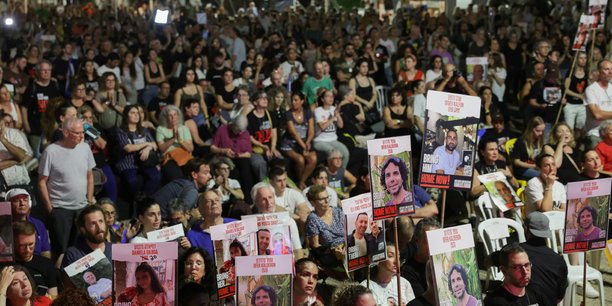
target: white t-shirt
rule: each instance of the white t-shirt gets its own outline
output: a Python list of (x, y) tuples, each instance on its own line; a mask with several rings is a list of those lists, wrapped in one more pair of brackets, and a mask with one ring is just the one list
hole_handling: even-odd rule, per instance
[(422, 123), (425, 124), (425, 119), (426, 101), (426, 97), (422, 94), (417, 94), (412, 97), (414, 97), (413, 104), (413, 111), (414, 115), (420, 118)]
[(330, 142), (337, 140), (336, 128), (336, 124), (335, 122), (329, 125), (325, 130), (321, 130), (318, 124), (327, 121), (331, 117), (335, 116), (335, 106), (332, 106), (327, 110), (322, 107), (317, 107), (315, 110), (316, 134), (314, 141)]
[[(588, 86), (585, 92), (587, 105), (591, 104), (595, 104), (599, 106), (600, 110), (605, 111), (612, 112), (612, 84), (608, 84), (607, 89), (604, 90), (598, 82), (595, 82)], [(596, 120), (590, 110), (587, 110), (586, 127), (587, 131), (588, 129), (587, 135), (592, 136), (599, 137), (598, 129), (602, 122), (602, 120)]]
[(296, 60), (293, 64), (291, 64), (287, 61), (286, 61), (281, 64), (282, 72), (283, 72), (282, 79), (282, 83), (284, 84), (288, 83), (289, 77), (293, 69), (295, 68), (296, 72), (298, 75), (304, 71), (304, 67), (303, 67), (302, 63)]
[(284, 192), (281, 196), (275, 195), (275, 203), (280, 206), (286, 209), (290, 214), (295, 212), (295, 207), (300, 204), (307, 203), (306, 198), (298, 191), (292, 188), (287, 187)]
[(425, 80), (426, 83), (428, 83), (437, 79), (441, 76), (442, 72), (442, 70), (436, 73), (436, 72), (430, 69), (426, 71)]
[[(544, 198), (544, 187), (539, 177), (535, 177), (530, 179), (525, 190), (526, 211), (526, 215), (534, 211), (538, 210), (536, 203)], [(567, 202), (566, 195), (566, 191), (564, 186), (559, 181), (555, 181), (553, 185), (553, 210), (559, 210)]]
[(503, 68), (496, 68), (495, 71), (495, 75), (502, 80), (502, 84), (500, 85), (494, 80), (492, 80), (492, 84), (491, 89), (500, 102), (503, 102), (503, 99), (506, 88), (504, 80), (505, 80), (507, 76), (507, 71)]
[[(409, 282), (404, 278), (400, 277), (401, 290), (402, 296), (402, 304), (398, 299), (396, 277), (393, 277), (390, 283), (389, 283), (384, 287), (373, 281), (370, 281), (369, 287), (373, 294), (377, 305), (388, 305), (388, 298), (391, 297), (395, 299), (397, 305), (404, 305), (411, 301), (415, 299), (415, 295), (411, 286)], [(362, 286), (367, 287), (367, 280), (364, 280), (361, 284)]]

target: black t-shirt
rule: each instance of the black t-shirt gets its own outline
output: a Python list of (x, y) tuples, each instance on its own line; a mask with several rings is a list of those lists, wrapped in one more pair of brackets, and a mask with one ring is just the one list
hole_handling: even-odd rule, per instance
[(517, 297), (508, 292), (502, 285), (495, 291), (486, 297), (484, 304), (486, 306), (542, 306), (547, 305), (544, 298), (538, 293), (527, 287), (525, 295), (521, 297)]
[(215, 93), (219, 94), (221, 89), (224, 87), (223, 75), (224, 67), (217, 69), (217, 68), (213, 66), (208, 70), (207, 75), (207, 79), (211, 84), (215, 90)]
[(410, 242), (407, 248), (403, 249), (400, 253), (402, 258), (406, 258), (406, 262), (401, 268), (401, 276), (407, 279), (410, 283), (413, 289), (415, 296), (420, 296), (424, 293), (427, 288), (426, 273), (426, 263), (419, 263), (413, 258), (417, 251), (417, 246), (415, 242)]
[(544, 109), (539, 109), (541, 108), (534, 109), (534, 114), (543, 118), (546, 123), (554, 123), (559, 109), (561, 105), (561, 99), (563, 94), (563, 90), (560, 84), (547, 81), (545, 78), (534, 83), (529, 96), (530, 99), (535, 99), (538, 104), (545, 104), (548, 106)]
[(536, 238), (520, 244), (526, 251), (532, 264), (532, 277), (528, 286), (535, 291), (540, 292), (546, 300), (544, 305), (555, 305), (554, 301), (563, 299), (568, 283), (567, 275), (568, 271), (567, 265), (562, 256), (556, 253), (546, 245), (546, 241), (540, 238)]
[(266, 114), (260, 118), (255, 115), (253, 110), (247, 115), (248, 125), (247, 129), (252, 137), (263, 144), (270, 146), (271, 142), (271, 137), (272, 129), (276, 127), (276, 122), (266, 109)]
[(22, 104), (27, 110), (28, 121), (30, 126), (32, 135), (38, 135), (42, 134), (41, 125), (42, 114), (45, 113), (48, 104), (51, 99), (58, 97), (62, 95), (56, 82), (52, 81), (46, 86), (43, 86), (34, 81), (29, 85), (24, 94)]
[(48, 289), (51, 288), (58, 287), (60, 280), (60, 274), (58, 269), (56, 269), (52, 262), (49, 259), (39, 255), (35, 255), (30, 262), (23, 262), (17, 261), (17, 263), (23, 266), (28, 269), (38, 287), (38, 294), (42, 295), (46, 294)]
[(147, 110), (150, 112), (154, 112), (154, 115), (156, 119), (157, 119), (161, 111), (168, 105), (173, 105), (173, 99), (170, 94), (169, 96), (165, 98), (161, 98), (158, 96), (152, 99), (150, 103), (148, 105)]

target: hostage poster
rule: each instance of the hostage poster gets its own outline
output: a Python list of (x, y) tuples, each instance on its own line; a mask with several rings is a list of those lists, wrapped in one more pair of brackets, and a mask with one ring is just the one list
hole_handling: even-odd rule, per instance
[(288, 212), (281, 212), (277, 213), (250, 215), (243, 215), (241, 220), (253, 219), (257, 219), (257, 255), (280, 255), (293, 254), (294, 241), (300, 241), (299, 233), (295, 233), (290, 230), (290, 217)]
[(278, 255), (276, 256), (258, 256), (240, 257), (236, 258), (236, 273), (238, 286), (236, 300), (238, 306), (263, 305), (270, 305), (287, 306), (292, 305), (292, 293), (293, 255)]
[(357, 270), (366, 266), (386, 259), (386, 248), (384, 222), (381, 220), (377, 221), (373, 220), (372, 216), (371, 197), (369, 193), (365, 193), (342, 201), (342, 208), (345, 215), (345, 229), (347, 245), (345, 259), (345, 263), (349, 271)]
[(421, 161), (421, 167), (419, 179), (421, 187), (428, 187), (448, 189), (449, 188), (470, 190), (471, 186), (476, 144), (481, 102), (479, 97), (434, 91), (429, 90), (427, 98), (426, 115), (426, 124), (423, 142), (423, 151)]
[(113, 285), (112, 281), (113, 271), (110, 261), (106, 258), (102, 250), (97, 249), (64, 268), (66, 273), (75, 287), (85, 289), (90, 297), (99, 305), (111, 305), (112, 301)]

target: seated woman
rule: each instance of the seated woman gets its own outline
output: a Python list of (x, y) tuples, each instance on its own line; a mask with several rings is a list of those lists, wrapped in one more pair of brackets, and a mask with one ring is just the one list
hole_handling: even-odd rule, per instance
[(165, 182), (169, 182), (175, 179), (184, 177), (180, 167), (186, 164), (192, 158), (192, 154), (194, 147), (189, 129), (183, 123), (183, 119), (182, 112), (176, 106), (168, 105), (162, 111), (159, 116), (159, 125), (156, 130), (156, 141), (161, 153), (164, 155), (164, 163), (162, 167), (162, 176)]
[(595, 150), (592, 149), (585, 152), (581, 157), (580, 162), (582, 169), (581, 176), (581, 180), (590, 180), (594, 179), (607, 178), (611, 177), (611, 175), (603, 171), (603, 165), (599, 156)]
[(329, 186), (335, 189), (340, 199), (345, 199), (349, 198), (350, 191), (355, 187), (357, 179), (355, 177), (351, 172), (346, 169), (342, 167), (342, 163), (343, 157), (339, 150), (333, 150), (329, 152), (327, 160), (327, 170)]
[(210, 130), (203, 113), (200, 112), (200, 101), (193, 99), (188, 101), (182, 106), (185, 117), (185, 126), (189, 129), (194, 146), (193, 155), (198, 157), (202, 156), (208, 152), (210, 144), (208, 142), (212, 137)]
[(244, 194), (238, 181), (229, 177), (230, 173), (235, 167), (233, 162), (228, 157), (214, 157), (211, 163), (211, 170), (213, 174), (213, 179), (209, 180), (207, 188), (216, 190), (221, 197), (221, 203), (224, 207), (229, 204), (233, 200), (244, 200)]
[(342, 165), (346, 168), (348, 164), (350, 156), (348, 148), (338, 140), (336, 132), (338, 128), (342, 128), (344, 125), (342, 118), (340, 114), (340, 109), (334, 106), (334, 93), (330, 90), (320, 89), (317, 100), (319, 106), (316, 108), (314, 114), (316, 126), (316, 135), (313, 141), (314, 149), (324, 154), (333, 149), (339, 150), (345, 158), (344, 159)]
[(179, 266), (179, 273), (180, 277), (178, 293), (178, 304), (188, 306), (207, 305), (216, 306), (225, 305), (217, 298), (215, 274), (217, 270), (211, 257), (206, 250), (197, 247), (191, 247), (185, 254), (180, 261), (184, 264)]
[[(158, 230), (162, 228), (162, 223), (160, 206), (151, 198), (145, 197), (137, 201), (136, 207), (137, 225), (141, 228), (137, 235), (131, 238), (130, 243), (145, 243), (149, 242), (147, 235), (150, 232)], [(190, 241), (185, 237), (181, 237), (179, 240), (179, 246), (185, 249), (189, 249), (191, 245)]]
[(540, 117), (536, 116), (529, 121), (525, 130), (522, 136), (518, 138), (511, 153), (511, 157), (513, 161), (514, 169), (514, 173), (518, 179), (528, 180), (539, 175), (540, 174), (536, 167), (535, 158), (541, 153), (544, 140), (544, 135), (545, 125), (544, 120)]
[(36, 285), (32, 277), (26, 268), (18, 265), (7, 266), (2, 269), (0, 280), (0, 304), (4, 305), (19, 306), (46, 306), (51, 304), (52, 300), (45, 296), (38, 296)]
[(324, 302), (317, 292), (316, 288), (319, 275), (319, 268), (315, 262), (308, 258), (303, 258), (295, 261), (295, 273), (293, 285), (293, 305), (325, 306)]
[(295, 172), (298, 176), (298, 186), (302, 189), (306, 187), (305, 183), (307, 179), (311, 174), (315, 167), (317, 162), (317, 156), (312, 146), (312, 141), (314, 137), (315, 130), (314, 123), (314, 118), (309, 108), (304, 108), (305, 96), (300, 92), (293, 92), (291, 95), (291, 105), (290, 110), (286, 112), (287, 131), (283, 136), (281, 143), (281, 151), (293, 161), (295, 166)]
[(316, 185), (311, 187), (307, 194), (307, 198), (314, 207), (314, 210), (309, 215), (306, 222), (306, 235), (308, 239), (310, 248), (320, 263), (326, 266), (332, 266), (341, 265), (341, 259), (344, 255), (345, 240), (344, 219), (342, 211), (339, 207), (333, 207), (329, 204), (330, 198), (324, 186)]
[(400, 87), (395, 87), (390, 90), (389, 95), (390, 97), (388, 105), (383, 108), (383, 122), (385, 123), (384, 134), (385, 137), (391, 137), (407, 135), (412, 135), (412, 128), (414, 124), (414, 113), (411, 105), (404, 103), (403, 91)]
[(125, 119), (123, 121), (120, 129), (117, 129), (117, 157), (115, 160), (115, 167), (129, 187), (132, 196), (139, 191), (139, 180), (138, 175), (142, 175), (144, 179), (143, 192), (149, 196), (156, 192), (160, 185), (160, 174), (158, 169), (159, 159), (154, 156), (157, 152), (157, 145), (152, 136), (148, 131), (142, 127), (140, 113), (136, 105), (130, 105), (125, 107), (124, 114)]
[(565, 122), (560, 122), (552, 128), (550, 136), (549, 143), (544, 145), (543, 148), (544, 153), (552, 155), (555, 160), (555, 164), (557, 168), (557, 175), (559, 182), (565, 185), (569, 182), (573, 182), (581, 180), (579, 167), (577, 162), (581, 159), (582, 152), (577, 148), (572, 129)]
[(482, 174), (486, 174), (499, 171), (505, 175), (508, 181), (515, 189), (519, 187), (517, 182), (505, 161), (499, 159), (500, 154), (499, 154), (497, 141), (492, 138), (486, 138), (480, 140), (478, 147), (478, 152), (480, 160), (474, 165), (474, 174), (472, 180), (472, 187), (470, 191), (470, 196), (476, 198), (482, 195), (486, 190), (485, 186), (479, 180), (478, 176)]
[(603, 171), (604, 171), (612, 176), (612, 120), (605, 120), (601, 125), (599, 129), (600, 138), (602, 139), (600, 143), (594, 148), (599, 155), (603, 165)]

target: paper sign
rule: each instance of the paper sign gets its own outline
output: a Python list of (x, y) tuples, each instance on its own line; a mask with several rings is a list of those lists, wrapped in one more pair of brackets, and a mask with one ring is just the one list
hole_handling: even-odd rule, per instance
[(467, 57), (466, 59), (467, 81), (471, 83), (481, 81), (486, 81), (487, 77), (488, 67), (488, 57)]
[(14, 257), (13, 242), (12, 217), (11, 202), (0, 202), (0, 262), (12, 262)]
[(115, 281), (114, 286), (114, 305), (118, 306), (127, 305), (140, 305), (139, 301), (143, 298), (139, 292), (143, 292), (142, 284), (138, 280), (149, 278), (150, 283), (148, 283), (154, 294), (154, 301), (155, 305), (166, 305), (171, 306), (175, 305), (177, 289), (177, 278), (176, 269), (178, 254), (178, 242), (157, 242), (159, 243), (119, 244), (114, 244), (112, 251)]
[(110, 262), (105, 256), (102, 250), (98, 249), (86, 255), (63, 269), (75, 287), (87, 290), (88, 294), (94, 301), (100, 305), (110, 305), (112, 302), (112, 277), (113, 270)]
[(423, 140), (420, 176), (420, 187), (449, 188), (469, 190), (471, 186), (477, 136), (477, 127), (480, 120), (480, 98), (464, 95), (434, 91), (429, 90), (427, 98), (425, 134)]
[(472, 231), (470, 224), (459, 226), (427, 231), (427, 236), (430, 253), (432, 256), (432, 263), (434, 271), (437, 305), (443, 305), (447, 306), (460, 305), (459, 300), (463, 298), (467, 298), (467, 305), (482, 305), (482, 297)]
[(373, 216), (374, 220), (378, 220), (403, 215), (409, 215), (414, 214), (415, 209), (414, 204), (412, 173), (411, 149), (410, 136), (402, 136), (388, 138), (369, 140), (367, 144), (369, 157), (370, 177), (372, 189), (372, 199)]
[(592, 250), (605, 248), (608, 228), (608, 216), (612, 183), (612, 178), (575, 182), (571, 182), (567, 184), (567, 196), (568, 202), (566, 206), (566, 214), (564, 238), (564, 253), (582, 252)]
[(293, 253), (293, 242), (291, 238), (291, 233), (289, 225), (290, 219), (288, 212), (282, 212), (278, 213), (263, 214), (251, 215), (246, 215), (242, 216), (242, 220), (253, 219), (257, 219), (257, 245), (258, 255), (284, 255)]
[(386, 259), (386, 248), (384, 222), (380, 220), (374, 222), (372, 218), (371, 199), (371, 193), (365, 193), (342, 201), (342, 206), (345, 216), (345, 229), (347, 245), (346, 251), (345, 262), (349, 272)]
[(572, 51), (585, 51), (586, 49), (587, 41), (589, 41), (590, 34), (591, 30), (595, 25), (596, 28), (595, 20), (594, 16), (588, 15), (581, 15), (578, 27), (572, 46)]
[(589, 0), (589, 7), (588, 9), (589, 15), (593, 17), (593, 22), (591, 23), (594, 28), (599, 29), (603, 29), (605, 25), (605, 15), (608, 0)]
[(263, 305), (292, 305), (292, 289), (293, 257), (290, 255), (282, 255), (278, 256), (258, 256), (236, 257), (236, 270), (238, 287), (236, 297), (237, 301), (236, 305), (260, 305), (254, 301), (270, 300), (270, 304), (260, 304)]
[(168, 21), (169, 14), (169, 10), (163, 10), (157, 9), (155, 13), (155, 15), (154, 22), (158, 24), (166, 24)]
[(510, 210), (523, 205), (522, 202), (507, 180), (505, 176), (501, 171), (494, 172), (477, 176), (486, 188), (493, 203), (503, 212)]
[(214, 254), (215, 261), (218, 269), (217, 279), (217, 291), (219, 298), (223, 298), (231, 296), (236, 293), (236, 288), (235, 259), (241, 256), (253, 256), (257, 254), (257, 238), (256, 233), (258, 229), (257, 224), (257, 218), (251, 218), (243, 220), (214, 226), (210, 228), (211, 238), (213, 240)]
[(165, 242), (175, 240), (185, 236), (183, 226), (182, 224), (176, 224), (178, 225), (171, 226), (147, 233), (148, 241), (151, 242)]

